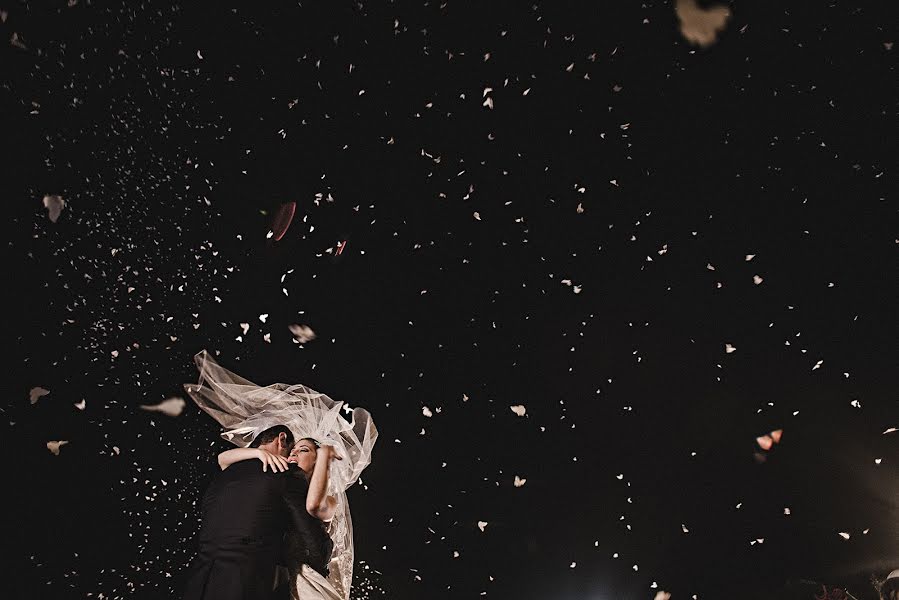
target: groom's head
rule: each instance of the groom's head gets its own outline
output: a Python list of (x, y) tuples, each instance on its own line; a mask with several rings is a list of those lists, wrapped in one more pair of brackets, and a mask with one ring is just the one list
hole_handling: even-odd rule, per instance
[(294, 437), (290, 429), (283, 425), (276, 425), (265, 430), (259, 433), (249, 446), (252, 448), (261, 448), (275, 454), (285, 457), (289, 456), (292, 447), (294, 443)]

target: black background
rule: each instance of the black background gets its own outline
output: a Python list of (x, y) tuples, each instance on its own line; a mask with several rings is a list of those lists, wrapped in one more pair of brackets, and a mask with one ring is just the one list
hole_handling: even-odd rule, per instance
[[(657, 586), (677, 598), (812, 597), (815, 581), (872, 599), (871, 579), (899, 566), (897, 494), (895, 425), (896, 71), (886, 3), (733, 2), (734, 18), (715, 46), (697, 50), (682, 41), (670, 3), (252, 2), (234, 9), (218, 3), (6, 3), (3, 36), (23, 43), (4, 50), (5, 197), (12, 214), (8, 281), (11, 385), (2, 423), (8, 450), (8, 584), (13, 598), (177, 598), (199, 523), (196, 503), (225, 445), (214, 422), (189, 403), (178, 418), (145, 411), (197, 379), (191, 356), (205, 347), (226, 367), (258, 383), (302, 383), (371, 412), (380, 432), (372, 464), (351, 492), (357, 560), (354, 598), (653, 598)], [(296, 218), (282, 241), (265, 238), (275, 209), (296, 200)], [(759, 463), (755, 438), (776, 428), (784, 437)], [(44, 194), (61, 194), (67, 206), (54, 224), (40, 202)], [(286, 327), (309, 324), (319, 337), (300, 347)], [(27, 396), (35, 385), (51, 390), (33, 406)], [(56, 457), (45, 448), (48, 440), (67, 440)]]

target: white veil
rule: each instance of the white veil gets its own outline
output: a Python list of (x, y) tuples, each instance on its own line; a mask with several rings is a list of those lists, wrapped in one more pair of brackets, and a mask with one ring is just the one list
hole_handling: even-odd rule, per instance
[(221, 437), (240, 447), (247, 447), (260, 432), (272, 426), (282, 424), (290, 428), (296, 440), (309, 437), (324, 445), (332, 445), (343, 459), (331, 461), (328, 493), (338, 500), (338, 509), (329, 527), (329, 533), (334, 545), (330, 561), (328, 580), (345, 600), (349, 599), (354, 559), (352, 525), (346, 490), (354, 483), (371, 460), (371, 455), (378, 433), (368, 411), (360, 408), (352, 409), (352, 419), (348, 421), (339, 413), (344, 404), (305, 386), (276, 383), (261, 387), (218, 365), (204, 349), (193, 357), (201, 376), (197, 384), (184, 384), (185, 390), (199, 406), (225, 428)]

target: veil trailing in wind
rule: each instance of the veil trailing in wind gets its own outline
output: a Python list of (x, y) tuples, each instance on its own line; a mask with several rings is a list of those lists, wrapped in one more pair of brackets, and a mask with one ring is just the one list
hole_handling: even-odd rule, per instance
[[(346, 492), (370, 463), (372, 450), (378, 433), (370, 414), (365, 409), (345, 407), (343, 403), (302, 385), (273, 384), (261, 387), (218, 365), (205, 349), (193, 357), (200, 374), (198, 383), (183, 386), (199, 407), (215, 419), (225, 430), (222, 437), (239, 447), (247, 447), (259, 433), (275, 425), (286, 425), (292, 432), (295, 439), (312, 438), (322, 445), (332, 445), (343, 459), (331, 461), (328, 493), (338, 500), (337, 511), (329, 526), (329, 534), (334, 544), (329, 566), (329, 581), (345, 600), (349, 599), (354, 557), (351, 517)], [(349, 421), (341, 415), (341, 409), (353, 415)]]

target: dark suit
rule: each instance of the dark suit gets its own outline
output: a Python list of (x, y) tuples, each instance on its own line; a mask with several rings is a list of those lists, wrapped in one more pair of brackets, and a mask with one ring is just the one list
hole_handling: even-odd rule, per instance
[(207, 489), (202, 502), (202, 522), (199, 537), (199, 552), (191, 567), (184, 595), (184, 600), (270, 600), (274, 597), (272, 589), (275, 579), (276, 566), (283, 563), (283, 538), (286, 531), (307, 529), (309, 516), (305, 509), (308, 485), (295, 466), (285, 473), (263, 472), (261, 461), (250, 459), (233, 464), (217, 475)]

